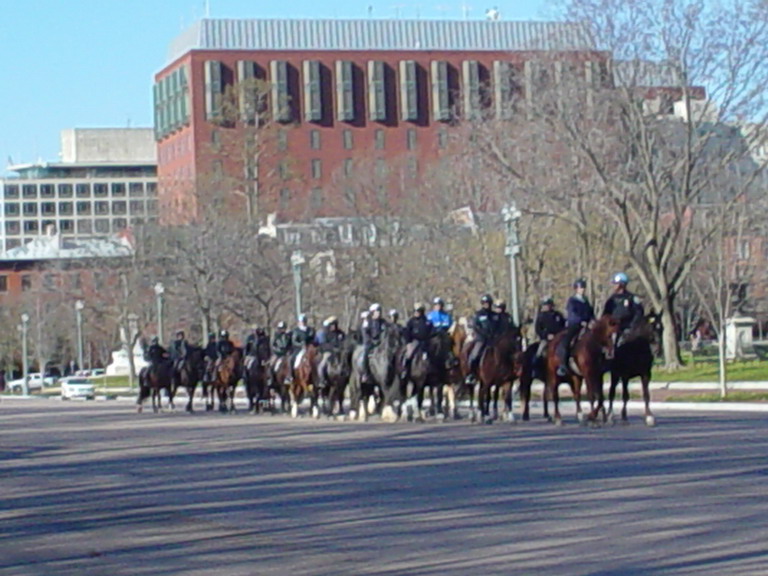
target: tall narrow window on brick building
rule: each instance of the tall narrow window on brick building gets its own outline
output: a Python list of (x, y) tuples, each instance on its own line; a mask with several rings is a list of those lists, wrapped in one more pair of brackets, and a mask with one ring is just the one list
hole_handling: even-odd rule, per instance
[(417, 146), (417, 133), (415, 129), (411, 128), (407, 130), (407, 150), (415, 150)]
[(311, 159), (311, 177), (314, 179), (318, 179), (322, 178), (322, 161), (319, 159)]
[(273, 118), (279, 122), (291, 122), (291, 117), (290, 98), (288, 80), (288, 62), (280, 60), (270, 61), (270, 76), (273, 113)]
[(385, 134), (383, 129), (377, 129), (375, 132), (375, 148), (378, 150), (383, 150), (385, 147)]
[(0, 292), (4, 292), (3, 293), (8, 291), (8, 285), (7, 276), (5, 275), (0, 275)]
[(323, 204), (323, 192), (322, 188), (316, 187), (311, 190), (310, 202), (311, 206), (315, 211), (321, 208)]
[(354, 99), (353, 66), (351, 61), (336, 61), (336, 83), (337, 105), (337, 119), (340, 121), (351, 121), (355, 120)]
[(22, 291), (30, 291), (32, 288), (32, 276), (28, 274), (26, 274), (21, 276), (21, 287)]
[(448, 64), (444, 61), (432, 61), (430, 66), (431, 70), (432, 103), (433, 119), (436, 121), (446, 121), (450, 119), (449, 85), (448, 84)]
[(493, 93), (495, 114), (497, 119), (510, 119), (512, 116), (512, 97), (513, 93), (512, 82), (512, 67), (510, 63), (502, 61), (494, 61), (493, 66)]
[(399, 66), (400, 78), (401, 120), (406, 121), (414, 121), (418, 120), (418, 89), (416, 65), (415, 61), (410, 60), (408, 61), (400, 61)]
[(261, 111), (259, 108), (260, 103), (255, 84), (257, 78), (255, 62), (242, 60), (237, 62), (236, 66), (237, 70), (237, 85), (238, 108), (240, 116), (242, 122), (251, 123), (255, 123), (258, 115)]
[(384, 62), (380, 61), (368, 61), (368, 92), (369, 120), (383, 122), (387, 120), (387, 112), (386, 91)]
[(286, 188), (282, 188), (280, 191), (280, 208), (283, 212), (289, 208), (291, 200), (291, 193), (290, 189)]
[(222, 64), (218, 61), (206, 61), (204, 66), (205, 82), (205, 104), (206, 120), (213, 121), (219, 119), (221, 114), (221, 101), (223, 89), (222, 80)]
[(353, 135), (351, 130), (347, 129), (342, 132), (343, 145), (344, 149), (349, 150), (353, 149)]
[(322, 121), (322, 90), (320, 68), (320, 62), (316, 60), (303, 61), (304, 103), (304, 120), (307, 122), (318, 122)]
[(282, 180), (287, 180), (289, 177), (289, 172), (288, 163), (284, 160), (279, 163), (278, 167), (278, 171), (279, 175)]
[(440, 127), (437, 134), (437, 144), (439, 149), (444, 149), (447, 147), (448, 139), (448, 133), (446, 128)]
[(277, 135), (277, 144), (278, 150), (282, 152), (287, 150), (288, 142), (288, 137), (286, 129), (279, 129)]
[(314, 129), (311, 130), (309, 135), (310, 143), (310, 149), (317, 150), (321, 149), (321, 134), (319, 130)]
[(353, 172), (353, 160), (350, 158), (346, 158), (343, 162), (343, 174), (346, 178), (347, 177), (351, 176)]
[(480, 78), (480, 67), (477, 61), (473, 61), (463, 61), (462, 66), (462, 81), (463, 111), (465, 119), (471, 120), (478, 119), (481, 107)]

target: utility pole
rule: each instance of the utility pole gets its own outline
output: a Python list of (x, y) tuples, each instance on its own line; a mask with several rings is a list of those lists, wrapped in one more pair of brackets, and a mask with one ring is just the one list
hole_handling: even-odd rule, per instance
[(510, 280), (511, 302), (513, 320), (517, 326), (520, 326), (520, 316), (517, 275), (516, 262), (516, 258), (520, 251), (520, 243), (518, 229), (518, 222), (522, 214), (516, 207), (514, 203), (510, 205), (505, 205), (501, 212), (505, 226), (506, 236), (505, 255), (509, 258), (510, 268)]

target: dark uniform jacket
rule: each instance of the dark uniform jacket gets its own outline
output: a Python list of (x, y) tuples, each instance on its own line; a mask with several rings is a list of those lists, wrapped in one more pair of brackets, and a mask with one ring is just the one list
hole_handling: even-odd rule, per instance
[(320, 350), (323, 352), (329, 352), (340, 348), (346, 337), (345, 333), (339, 329), (334, 330), (326, 330), (324, 333), (324, 337), (320, 345)]
[(568, 327), (579, 325), (583, 323), (588, 323), (594, 319), (594, 309), (586, 297), (581, 297), (574, 295), (567, 300), (566, 310), (567, 322)]
[(497, 313), (498, 325), (499, 333), (502, 334), (516, 329), (517, 328), (511, 315), (505, 311)]
[(557, 334), (565, 328), (565, 320), (562, 315), (562, 314), (554, 310), (548, 311), (540, 311), (536, 319), (535, 328), (537, 336), (542, 340), (548, 339), (548, 336)]
[(371, 318), (366, 320), (363, 330), (363, 343), (369, 346), (377, 344), (379, 341), (386, 325), (386, 321), (382, 318), (375, 319)]
[(644, 309), (638, 297), (631, 293), (626, 291), (620, 294), (613, 294), (606, 302), (604, 307), (603, 314), (609, 314), (615, 319), (619, 321), (621, 330), (625, 330), (629, 328), (636, 322), (644, 316)]
[(159, 344), (152, 344), (149, 348), (147, 352), (147, 357), (151, 363), (156, 364), (162, 362), (166, 358), (167, 354), (166, 349)]
[(274, 354), (279, 357), (285, 356), (291, 352), (292, 348), (292, 342), (291, 335), (287, 332), (276, 332), (273, 338), (272, 347)]
[(185, 358), (187, 354), (188, 349), (188, 345), (186, 340), (174, 340), (171, 347), (170, 352), (172, 360), (179, 360)]
[(309, 327), (304, 328), (296, 327), (292, 333), (292, 342), (294, 348), (301, 348), (314, 342), (315, 338), (315, 332), (313, 328)]
[(499, 332), (499, 315), (495, 311), (482, 308), (476, 312), (473, 318), (473, 328), (477, 336), (481, 341), (486, 342), (495, 337)]
[(206, 345), (204, 353), (205, 357), (211, 360), (215, 360), (218, 355), (218, 343), (214, 340), (209, 340), (208, 344)]
[(423, 342), (429, 339), (433, 335), (434, 328), (431, 322), (424, 316), (415, 317), (415, 316), (408, 320), (404, 331), (404, 335), (406, 342), (418, 341)]
[(218, 357), (223, 359), (229, 356), (234, 350), (234, 345), (231, 340), (227, 339), (218, 341), (217, 345), (217, 349)]

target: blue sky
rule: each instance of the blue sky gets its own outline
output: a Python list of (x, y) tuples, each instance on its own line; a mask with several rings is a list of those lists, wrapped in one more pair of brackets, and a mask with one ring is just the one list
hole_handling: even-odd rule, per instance
[[(10, 158), (17, 163), (58, 159), (60, 129), (75, 127), (152, 126), (151, 88), (153, 75), (164, 64), (167, 45), (182, 29), (204, 15), (205, 0), (0, 0), (0, 173)], [(381, 0), (334, 0), (327, 2), (296, 0), (281, 2), (262, 0), (208, 0), (210, 15), (215, 18), (303, 17), (316, 18), (366, 18), (371, 5), (373, 18), (463, 18), (465, 8), (470, 19), (482, 18), (487, 8), (497, 7), (505, 20), (540, 19), (546, 16), (544, 0)]]

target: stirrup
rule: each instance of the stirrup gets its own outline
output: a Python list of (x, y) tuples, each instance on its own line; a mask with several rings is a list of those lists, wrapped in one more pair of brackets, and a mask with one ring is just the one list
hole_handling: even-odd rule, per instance
[(565, 377), (567, 374), (567, 370), (565, 366), (561, 365), (557, 367), (556, 372), (557, 376), (561, 377)]

